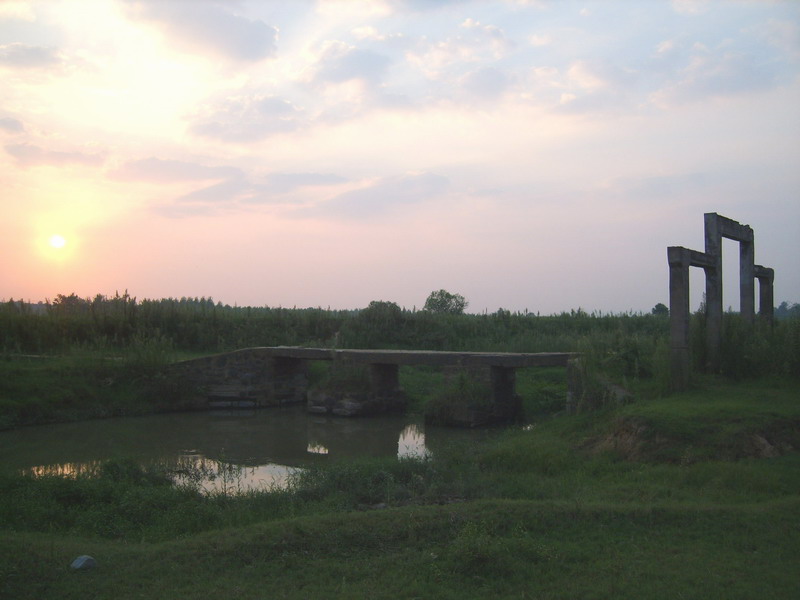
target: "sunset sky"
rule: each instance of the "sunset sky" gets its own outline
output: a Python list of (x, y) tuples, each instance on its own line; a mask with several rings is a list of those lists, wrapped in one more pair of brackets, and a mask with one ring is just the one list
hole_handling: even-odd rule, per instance
[[(83, 297), (127, 291), (138, 298), (205, 296), (230, 305), (360, 308), (377, 299), (420, 308), (431, 291), (443, 288), (468, 298), (468, 311), (526, 310), (548, 314), (565, 310), (648, 311), (658, 302), (668, 303), (667, 245), (703, 249), (703, 212), (716, 212), (754, 227), (756, 263), (775, 268), (775, 301), (800, 302), (800, 1), (484, 1), (432, 0), (154, 1), (98, 0), (28, 2), (0, 0), (0, 299), (42, 300), (73, 292)], [(738, 248), (725, 242), (725, 305), (737, 309)], [(702, 272), (692, 274), (692, 304), (702, 298)]]

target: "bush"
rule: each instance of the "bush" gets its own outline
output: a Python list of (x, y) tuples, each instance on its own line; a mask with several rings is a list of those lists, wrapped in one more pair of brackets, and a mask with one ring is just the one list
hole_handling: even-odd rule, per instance
[(488, 382), (479, 380), (465, 371), (460, 371), (445, 387), (441, 393), (430, 398), (425, 408), (425, 416), (430, 422), (448, 424), (463, 422), (467, 424), (471, 423), (483, 413), (487, 413), (493, 409), (492, 391)]

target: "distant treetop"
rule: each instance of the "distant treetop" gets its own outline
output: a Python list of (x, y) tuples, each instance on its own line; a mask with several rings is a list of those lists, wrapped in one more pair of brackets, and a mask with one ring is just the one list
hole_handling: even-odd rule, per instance
[(431, 293), (428, 297), (424, 306), (424, 310), (434, 313), (453, 314), (463, 314), (468, 303), (462, 295), (458, 294), (453, 294), (443, 289)]

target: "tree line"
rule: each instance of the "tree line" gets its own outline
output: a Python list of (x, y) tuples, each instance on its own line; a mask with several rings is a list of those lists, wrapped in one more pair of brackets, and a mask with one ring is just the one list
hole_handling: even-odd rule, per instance
[[(225, 305), (210, 298), (137, 299), (126, 293), (90, 298), (61, 294), (40, 306), (12, 300), (0, 304), (0, 351), (9, 354), (20, 353), (37, 354), (62, 353), (77, 348), (116, 349), (155, 340), (177, 352), (212, 353), (248, 347), (287, 345), (352, 348), (519, 352), (582, 352), (594, 355), (603, 367), (627, 377), (652, 377), (668, 363), (669, 333), (668, 311), (654, 310), (647, 314), (636, 313), (606, 314), (578, 309), (547, 316), (526, 312), (513, 312), (502, 308), (493, 313), (464, 314), (467, 302), (461, 295), (439, 290), (431, 293), (422, 310), (407, 310), (390, 301), (378, 300), (358, 310), (336, 310), (319, 308), (245, 307)], [(728, 363), (732, 374), (753, 372), (800, 373), (800, 305), (781, 304), (775, 315), (783, 318), (770, 329), (757, 327), (754, 333), (736, 323), (736, 315), (726, 314), (726, 329), (732, 350)], [(698, 370), (702, 369), (702, 315), (698, 314), (691, 320)]]

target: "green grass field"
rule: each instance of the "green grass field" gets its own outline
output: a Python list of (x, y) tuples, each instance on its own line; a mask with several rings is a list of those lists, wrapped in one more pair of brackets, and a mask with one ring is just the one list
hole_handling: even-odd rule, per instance
[[(0, 597), (5, 598), (632, 598), (800, 598), (800, 454), (800, 386), (795, 379), (767, 378), (736, 383), (702, 377), (693, 391), (572, 416), (544, 412), (555, 377), (525, 403), (541, 415), (531, 425), (513, 428), (477, 446), (451, 448), (428, 460), (366, 460), (342, 463), (305, 472), (286, 490), (235, 495), (209, 495), (168, 485), (158, 473), (146, 473), (131, 464), (110, 464), (93, 477), (65, 480), (4, 475), (0, 483)], [(93, 571), (72, 571), (68, 564), (80, 554), (91, 554), (99, 563)]]

